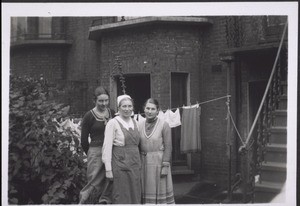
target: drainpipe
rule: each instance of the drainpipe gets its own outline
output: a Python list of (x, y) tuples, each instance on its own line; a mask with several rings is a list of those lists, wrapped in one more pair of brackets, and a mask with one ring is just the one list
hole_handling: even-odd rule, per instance
[[(227, 195), (227, 201), (230, 202), (232, 198), (232, 194), (231, 179), (232, 174), (231, 173), (231, 165), (232, 159), (231, 161), (232, 152), (232, 148), (231, 135), (230, 131), (231, 125), (230, 119), (229, 112), (227, 112), (227, 128), (226, 141), (227, 149), (228, 167), (228, 185), (227, 190), (228, 188)], [(226, 105), (227, 105), (227, 111), (230, 111), (230, 97), (229, 95), (231, 95), (230, 88), (231, 88), (230, 73), (232, 65), (233, 57), (234, 56), (230, 55), (226, 54), (228, 55), (222, 56), (221, 55), (220, 60), (226, 62), (227, 64), (227, 81), (226, 79), (227, 85), (227, 96), (228, 94)]]
[[(229, 112), (227, 112), (227, 132), (226, 141), (227, 147), (228, 165), (228, 199), (230, 202), (232, 198), (231, 187), (231, 146), (232, 148), (230, 133), (230, 119)], [(227, 73), (227, 95), (229, 95), (230, 95), (230, 72), (231, 62), (228, 62)], [(230, 98), (229, 96), (227, 97), (227, 101), (226, 103), (228, 111), (230, 110)]]

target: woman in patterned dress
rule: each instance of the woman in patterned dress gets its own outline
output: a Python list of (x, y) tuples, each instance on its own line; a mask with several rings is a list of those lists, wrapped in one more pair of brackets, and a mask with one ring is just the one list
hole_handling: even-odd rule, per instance
[(157, 100), (151, 98), (146, 101), (144, 106), (144, 110), (146, 118), (140, 121), (139, 122), (139, 128), (141, 139), (142, 168), (142, 202), (145, 204), (173, 204), (175, 203), (174, 199), (172, 177), (171, 172), (171, 161), (172, 147), (171, 130), (167, 122), (157, 117), (159, 110), (159, 104)]

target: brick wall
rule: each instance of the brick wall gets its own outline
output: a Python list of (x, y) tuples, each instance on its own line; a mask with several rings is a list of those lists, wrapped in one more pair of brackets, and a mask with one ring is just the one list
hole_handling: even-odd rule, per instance
[[(205, 179), (217, 181), (223, 184), (226, 182), (227, 178), (228, 159), (226, 155), (227, 150), (226, 143), (226, 126), (227, 122), (226, 118), (227, 110), (225, 103), (226, 99), (222, 99), (217, 101), (202, 105), (201, 108), (201, 138), (202, 142), (201, 161), (201, 167), (200, 176), (204, 177)], [(205, 101), (227, 95), (226, 86), (227, 88), (226, 75), (227, 65), (220, 61), (219, 54), (223, 52), (226, 48), (225, 23), (225, 19), (221, 17), (212, 17), (213, 21), (213, 26), (202, 32), (203, 40), (203, 52), (200, 65), (201, 70), (200, 75), (201, 83), (199, 93), (200, 91), (200, 101)]]
[(94, 107), (93, 98), (93, 94), (94, 90), (97, 86), (101, 85), (100, 76), (101, 76), (99, 62), (99, 52), (96, 48), (97, 42), (88, 39), (89, 29), (93, 20), (98, 18), (86, 17), (65, 17), (65, 31), (68, 36), (72, 36), (73, 43), (69, 51), (66, 56), (67, 62), (67, 80), (72, 82), (76, 82), (77, 86), (82, 81), (82, 87), (86, 87), (80, 93), (72, 98), (73, 104), (76, 105), (82, 105), (74, 108), (73, 112), (78, 113), (83, 113), (90, 109)]
[(30, 46), (32, 47), (27, 47), (15, 49), (11, 52), (10, 67), (12, 73), (16, 73), (20, 75), (29, 75), (32, 77), (38, 77), (42, 74), (45, 78), (51, 81), (54, 81), (62, 79), (63, 61), (62, 51), (61, 48), (45, 46), (46, 47), (40, 46)]
[(168, 108), (170, 105), (170, 82), (171, 72), (186, 72), (190, 74), (190, 80), (193, 87), (191, 90), (191, 101), (195, 103), (198, 98), (198, 94), (197, 89), (194, 89), (199, 87), (199, 68), (198, 66), (200, 49), (199, 44), (199, 32), (197, 28), (193, 27), (188, 27), (184, 28), (180, 27), (162, 26), (156, 26), (137, 28), (133, 30), (123, 30), (120, 32), (114, 32), (103, 36), (99, 45), (101, 50), (101, 64), (100, 68), (101, 76), (101, 81), (105, 86), (109, 86), (110, 82), (110, 76), (116, 56), (119, 56), (122, 62), (123, 69), (124, 73), (151, 73), (151, 87), (152, 97), (157, 98), (162, 108)]
[[(226, 45), (225, 33), (225, 21), (220, 17), (214, 19), (214, 26), (207, 28), (203, 28), (188, 26), (169, 26), (171, 25), (145, 27), (119, 32), (110, 33), (102, 37), (100, 46), (101, 52), (101, 81), (104, 85), (109, 86), (109, 76), (116, 56), (121, 56), (123, 67), (125, 73), (151, 73), (151, 86), (152, 96), (158, 99), (162, 108), (168, 108), (170, 105), (170, 72), (185, 72), (189, 73), (190, 81), (190, 100), (192, 104), (220, 97), (226, 95), (226, 65), (219, 60), (219, 54), (224, 50)], [(192, 167), (202, 178), (217, 181), (224, 185), (227, 179), (226, 134), (226, 110), (225, 100), (202, 105), (201, 123), (202, 153), (192, 155)], [(220, 69), (216, 71), (212, 70), (213, 65), (217, 65)], [(143, 64), (146, 60), (147, 64)]]

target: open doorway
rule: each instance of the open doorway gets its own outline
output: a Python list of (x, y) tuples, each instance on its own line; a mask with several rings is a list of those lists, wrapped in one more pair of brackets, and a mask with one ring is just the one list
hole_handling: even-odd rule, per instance
[[(136, 114), (140, 113), (144, 113), (143, 109), (143, 105), (146, 100), (151, 97), (151, 89), (150, 74), (126, 74), (128, 75), (123, 75), (125, 76), (126, 94), (130, 95), (131, 97), (134, 101), (134, 113)], [(117, 77), (117, 96), (122, 95), (122, 90), (120, 80), (119, 82)]]
[[(171, 75), (171, 108), (175, 108), (182, 107), (182, 105), (187, 105), (188, 99), (188, 74), (186, 73), (178, 73), (172, 72)], [(181, 126), (177, 126), (179, 127), (172, 128), (172, 162), (173, 166), (187, 166), (188, 164), (187, 159), (187, 155), (186, 154), (182, 154), (180, 149), (181, 131)]]
[(252, 124), (254, 120), (260, 104), (262, 100), (263, 95), (266, 88), (267, 82), (268, 81), (262, 80), (260, 81), (255, 81), (249, 82), (249, 109), (248, 128), (251, 127)]

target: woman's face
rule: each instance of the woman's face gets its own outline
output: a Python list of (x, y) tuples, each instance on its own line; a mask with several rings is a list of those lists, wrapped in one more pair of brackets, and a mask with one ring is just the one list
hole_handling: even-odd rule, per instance
[(152, 103), (147, 103), (145, 106), (144, 110), (146, 118), (149, 119), (153, 119), (157, 116), (159, 111), (158, 110), (156, 105)]
[(96, 103), (96, 107), (101, 111), (105, 110), (108, 106), (109, 102), (109, 96), (105, 94), (100, 94), (102, 95), (97, 96)]
[(131, 116), (133, 109), (133, 105), (132, 101), (128, 99), (125, 99), (120, 102), (119, 110), (119, 114), (124, 117), (131, 117)]

